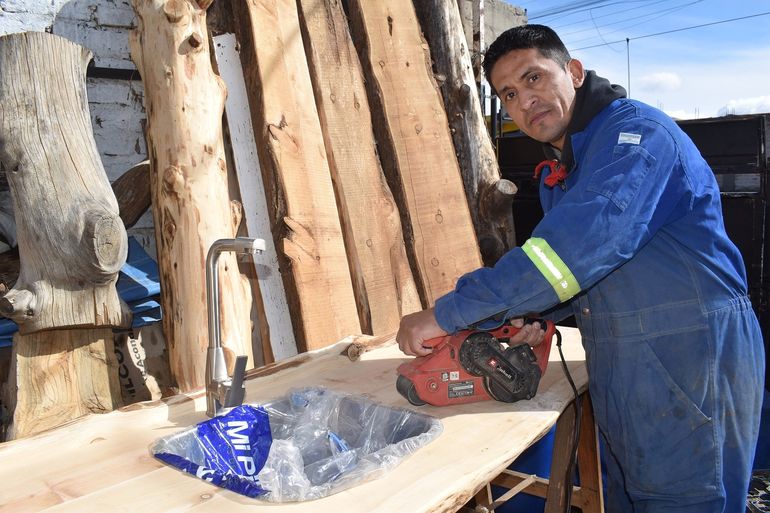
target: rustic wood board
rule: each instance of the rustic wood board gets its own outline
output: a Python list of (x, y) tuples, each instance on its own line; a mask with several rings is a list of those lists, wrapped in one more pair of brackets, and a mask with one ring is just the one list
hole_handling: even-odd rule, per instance
[(384, 169), (401, 212), (408, 252), (416, 269), (415, 278), (426, 305), (431, 307), (437, 298), (452, 290), (460, 275), (481, 267), (482, 263), (442, 100), (431, 70), (428, 45), (423, 41), (412, 0), (391, 0), (387, 2), (371, 2), (352, 0), (350, 4), (351, 29), (366, 75), (374, 119), (375, 133)]
[(484, 118), (477, 90), (468, 44), (464, 34), (459, 10), (455, 1), (439, 0), (425, 0), (413, 3), (423, 31), (429, 43), (435, 72), (442, 78), (440, 85), (468, 203), (484, 264), (492, 267), (506, 251), (515, 245), (514, 227), (512, 213), (512, 202), (517, 189), (513, 182), (501, 179), (495, 151)]
[(272, 234), (280, 253), (281, 269), (294, 322), (295, 338), (300, 350), (320, 348), (347, 335), (361, 333), (335, 196), (301, 36), (296, 2), (292, 0), (239, 1), (234, 3), (238, 37), (256, 140), (272, 218)]
[(340, 2), (333, 0), (302, 0), (298, 2), (304, 41), (331, 172), (339, 207), (351, 275), (363, 334), (385, 335), (397, 330), (401, 316), (421, 309), (420, 300), (406, 253), (398, 207), (388, 186), (378, 158), (362, 69), (347, 26), (347, 20)]
[[(453, 512), (552, 427), (573, 396), (558, 359), (558, 351), (553, 348), (548, 369), (535, 398), (510, 405), (491, 401), (455, 407), (421, 407), (419, 411), (441, 418), (444, 433), (382, 477), (312, 503), (274, 504), (253, 500), (214, 486), (159, 463), (147, 450), (153, 441), (205, 420), (205, 398), (177, 396), (165, 401), (139, 403), (108, 414), (92, 416), (44, 434), (0, 446), (0, 511), (26, 512), (37, 511), (153, 511), (304, 512), (430, 513)], [(407, 359), (392, 342), (371, 350), (353, 362), (341, 354), (351, 340), (280, 362), (275, 372), (247, 380), (246, 402), (259, 403), (282, 396), (291, 388), (316, 385), (344, 392), (364, 394), (379, 402), (398, 407), (411, 407), (395, 390), (396, 366)], [(564, 353), (572, 376), (579, 389), (586, 389), (587, 377), (579, 334), (575, 328), (562, 328)]]

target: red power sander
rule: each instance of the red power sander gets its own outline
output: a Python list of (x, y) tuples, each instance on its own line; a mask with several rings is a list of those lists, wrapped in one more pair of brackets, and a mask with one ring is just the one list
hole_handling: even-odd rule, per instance
[(425, 341), (424, 346), (433, 348), (433, 352), (426, 356), (416, 358), (399, 366), (396, 388), (411, 404), (419, 406), (426, 404), (444, 406), (492, 399), (510, 403), (523, 399), (529, 399), (535, 395), (541, 377), (545, 372), (556, 327), (552, 322), (537, 319), (525, 321), (545, 324), (545, 335), (543, 341), (534, 348), (525, 343), (503, 347), (520, 329), (507, 323), (492, 331), (466, 330)]

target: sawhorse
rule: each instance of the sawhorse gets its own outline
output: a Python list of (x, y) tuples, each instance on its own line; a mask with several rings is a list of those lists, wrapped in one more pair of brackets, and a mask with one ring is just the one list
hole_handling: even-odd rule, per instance
[[(464, 507), (465, 512), (484, 513), (492, 512), (515, 495), (522, 492), (547, 499), (544, 513), (564, 513), (566, 504), (565, 487), (571, 485), (567, 480), (567, 470), (572, 449), (572, 441), (575, 425), (575, 409), (573, 400), (566, 408), (557, 421), (551, 464), (550, 480), (506, 469), (478, 492), (475, 497), (477, 507), (473, 508)], [(577, 466), (579, 470), (580, 485), (572, 488), (571, 506), (581, 509), (582, 513), (604, 513), (600, 458), (598, 448), (598, 435), (589, 394), (585, 391), (581, 396), (581, 427), (577, 453)], [(491, 484), (507, 488), (507, 492), (497, 499), (492, 499)]]

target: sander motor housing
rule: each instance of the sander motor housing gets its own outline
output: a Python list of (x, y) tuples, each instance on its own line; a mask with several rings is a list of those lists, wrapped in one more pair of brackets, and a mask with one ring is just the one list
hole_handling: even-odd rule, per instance
[(553, 336), (556, 330), (553, 322), (535, 319), (538, 323), (545, 324), (545, 335), (543, 341), (534, 348), (525, 343), (507, 346), (508, 340), (521, 330), (507, 323), (491, 331), (467, 330), (425, 341), (424, 346), (433, 348), (432, 353), (401, 364), (398, 368), (397, 390), (412, 404), (442, 406), (467, 403), (493, 399), (509, 403), (533, 397), (536, 393), (541, 376), (545, 373)]

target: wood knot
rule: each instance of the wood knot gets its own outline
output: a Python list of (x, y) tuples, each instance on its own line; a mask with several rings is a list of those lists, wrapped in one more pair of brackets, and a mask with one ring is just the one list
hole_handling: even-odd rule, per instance
[(16, 289), (11, 291), (5, 296), (0, 299), (0, 313), (20, 324), (28, 320), (36, 315), (37, 305), (37, 298), (32, 292), (26, 289)]
[(86, 221), (83, 240), (90, 244), (90, 253), (94, 256), (91, 265), (91, 271), (95, 275), (86, 277), (98, 283), (105, 279), (111, 279), (120, 269), (126, 261), (128, 244), (126, 231), (122, 221), (119, 216), (106, 211), (93, 210), (85, 214)]
[(170, 247), (175, 238), (175, 234), (177, 229), (174, 221), (170, 219), (163, 223), (163, 236), (165, 243)]
[(167, 19), (171, 23), (178, 23), (184, 18), (187, 13), (187, 4), (182, 0), (168, 0), (164, 5), (163, 11)]
[(184, 179), (182, 171), (177, 167), (172, 165), (167, 167), (163, 173), (162, 179), (163, 183), (163, 190), (168, 194), (178, 194), (183, 188)]
[(187, 40), (189, 45), (194, 49), (198, 49), (202, 46), (203, 42), (202, 36), (196, 32), (192, 32), (194, 33), (191, 33)]

